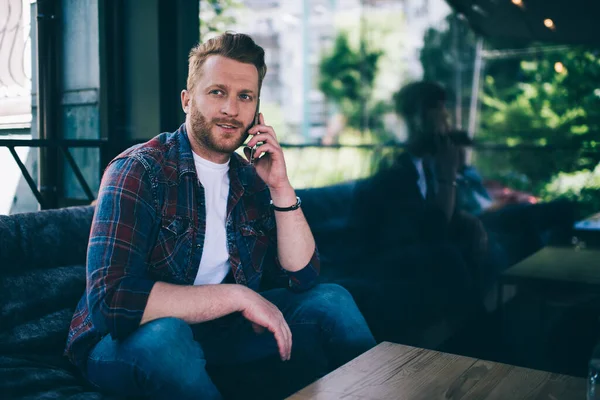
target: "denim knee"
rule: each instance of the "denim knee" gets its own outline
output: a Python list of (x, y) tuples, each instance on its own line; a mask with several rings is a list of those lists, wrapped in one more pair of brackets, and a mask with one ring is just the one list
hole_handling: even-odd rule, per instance
[(315, 287), (309, 301), (302, 305), (308, 308), (308, 312), (320, 315), (321, 330), (325, 333), (326, 350), (330, 355), (333, 368), (339, 366), (375, 346), (376, 342), (363, 316), (350, 293), (344, 288), (336, 284), (323, 284)]
[(168, 318), (162, 318), (151, 321), (139, 327), (135, 338), (135, 342), (132, 346), (142, 347), (151, 351), (152, 355), (160, 358), (167, 349), (173, 350), (191, 344), (190, 341), (193, 341), (193, 335), (191, 327), (184, 321), (180, 319), (170, 317)]
[(128, 397), (150, 397), (158, 399), (194, 399), (199, 397), (205, 399), (221, 399), (221, 395), (211, 380), (206, 370), (206, 362), (203, 349), (194, 339), (191, 327), (185, 321), (175, 318), (161, 318), (142, 325), (126, 339), (115, 341), (109, 336), (104, 337), (91, 352), (88, 358), (86, 373), (87, 379), (99, 389), (108, 393)]
[(181, 390), (201, 390), (204, 385), (203, 378), (206, 363), (203, 351), (199, 343), (195, 341), (190, 327), (185, 321), (175, 318), (162, 318), (150, 322), (140, 327), (140, 331), (130, 349), (137, 352), (138, 367), (152, 386), (161, 387), (175, 386)]
[(358, 311), (356, 304), (351, 294), (342, 286), (335, 284), (320, 284), (313, 288), (310, 293), (311, 294), (309, 302), (313, 306), (318, 308), (328, 314), (344, 313), (350, 310), (354, 311), (354, 310)]
[(302, 302), (302, 307), (308, 315), (319, 316), (324, 326), (330, 326), (334, 325), (341, 329), (348, 329), (353, 332), (355, 329), (368, 328), (362, 314), (349, 291), (340, 285), (334, 284), (319, 284), (306, 294), (309, 296)]

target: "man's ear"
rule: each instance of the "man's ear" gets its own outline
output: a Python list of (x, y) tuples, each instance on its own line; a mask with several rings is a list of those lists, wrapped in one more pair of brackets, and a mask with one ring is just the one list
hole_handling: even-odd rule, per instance
[(188, 114), (190, 101), (191, 100), (190, 95), (188, 91), (184, 89), (184, 90), (181, 91), (181, 103), (184, 113)]

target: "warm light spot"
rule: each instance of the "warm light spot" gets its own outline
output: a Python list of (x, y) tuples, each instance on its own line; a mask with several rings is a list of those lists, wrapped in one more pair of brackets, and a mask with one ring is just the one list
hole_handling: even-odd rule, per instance
[(561, 62), (556, 62), (554, 65), (554, 70), (558, 73), (560, 74), (565, 72), (566, 69), (565, 68), (564, 64)]
[(525, 4), (523, 0), (511, 0), (512, 3), (518, 7), (523, 10), (525, 10)]
[(552, 19), (547, 18), (547, 19), (544, 20), (544, 25), (549, 29), (554, 29), (555, 27), (555, 25)]

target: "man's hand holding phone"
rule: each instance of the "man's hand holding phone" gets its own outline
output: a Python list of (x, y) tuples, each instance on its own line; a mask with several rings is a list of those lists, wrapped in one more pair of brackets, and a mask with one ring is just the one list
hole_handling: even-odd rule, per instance
[(263, 113), (258, 113), (258, 123), (248, 130), (248, 134), (252, 136), (244, 149), (244, 153), (249, 162), (254, 165), (259, 176), (272, 190), (276, 190), (291, 187), (287, 173), (283, 152), (277, 140), (276, 134), (272, 126), (265, 125)]

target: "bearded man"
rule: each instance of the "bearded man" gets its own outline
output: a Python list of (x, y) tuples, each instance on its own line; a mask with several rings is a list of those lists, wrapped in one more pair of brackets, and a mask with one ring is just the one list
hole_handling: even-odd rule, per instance
[[(258, 112), (260, 90), (265, 73), (264, 50), (247, 35), (226, 33), (190, 50), (187, 89), (180, 94), (186, 119), (176, 132), (162, 134), (117, 156), (105, 170), (100, 187), (90, 235), (87, 258), (87, 287), (74, 314), (65, 352), (90, 383), (102, 391), (112, 395), (186, 399), (220, 399), (221, 395), (205, 366), (247, 364), (277, 355), (284, 363), (295, 354), (323, 354), (330, 371), (376, 345), (373, 336), (350, 294), (341, 286), (318, 284), (319, 259), (313, 236), (303, 214), (300, 201), (288, 179), (284, 157), (275, 132)], [(250, 137), (244, 154), (253, 164), (234, 152)], [(260, 290), (263, 282), (279, 283), (278, 289)]]

